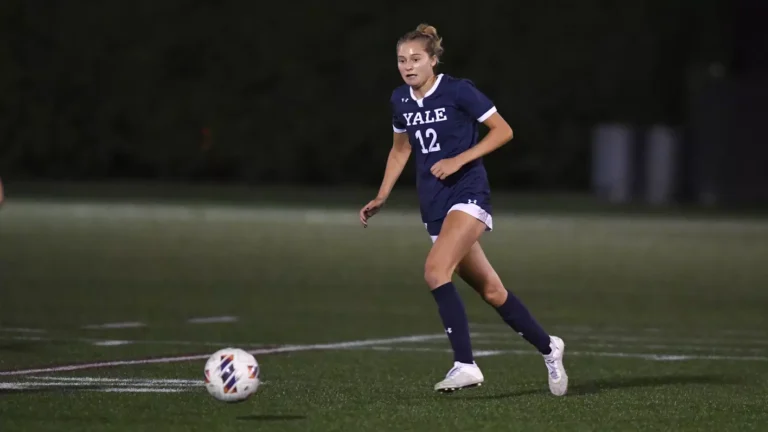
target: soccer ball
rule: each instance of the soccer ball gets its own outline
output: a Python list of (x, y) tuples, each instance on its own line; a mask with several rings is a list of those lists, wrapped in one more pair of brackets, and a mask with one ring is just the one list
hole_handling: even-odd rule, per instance
[(240, 402), (245, 400), (255, 393), (259, 386), (259, 366), (254, 356), (241, 349), (235, 348), (226, 348), (216, 352), (210, 356), (206, 363), (204, 372), (206, 390), (216, 399), (223, 402)]

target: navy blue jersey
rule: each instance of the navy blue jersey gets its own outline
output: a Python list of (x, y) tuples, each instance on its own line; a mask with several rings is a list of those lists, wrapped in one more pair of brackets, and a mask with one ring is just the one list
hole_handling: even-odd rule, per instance
[(481, 159), (474, 160), (443, 180), (436, 178), (430, 171), (431, 167), (440, 160), (456, 156), (474, 146), (478, 142), (479, 124), (496, 112), (493, 102), (478, 90), (471, 81), (440, 74), (432, 87), (421, 100), (416, 98), (409, 85), (403, 85), (394, 90), (391, 99), (393, 130), (398, 133), (407, 133), (415, 156), (417, 175), (417, 186), (423, 223), (443, 219), (453, 204), (464, 203), (476, 203), (490, 214), (490, 188), (485, 168)]

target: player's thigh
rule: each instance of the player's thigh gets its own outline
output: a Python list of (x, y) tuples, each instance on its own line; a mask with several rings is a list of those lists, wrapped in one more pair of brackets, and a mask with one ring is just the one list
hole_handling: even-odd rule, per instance
[(456, 268), (459, 262), (464, 258), (486, 229), (486, 225), (481, 221), (471, 215), (461, 211), (453, 211), (447, 215), (442, 225), (439, 235), (435, 241), (427, 257), (427, 267), (450, 271), (452, 273)]
[(479, 242), (475, 242), (471, 247), (468, 253), (462, 258), (457, 267), (456, 272), (462, 279), (474, 289), (481, 294), (492, 287), (501, 286), (501, 282), (500, 278), (486, 256), (482, 247)]

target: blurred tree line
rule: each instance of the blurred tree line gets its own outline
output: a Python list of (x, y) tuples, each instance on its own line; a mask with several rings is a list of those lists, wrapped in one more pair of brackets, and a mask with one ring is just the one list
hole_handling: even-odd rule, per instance
[[(442, 72), (470, 78), (493, 99), (517, 133), (514, 142), (486, 160), (494, 185), (531, 188), (587, 188), (591, 129), (596, 123), (617, 121), (641, 125), (660, 123), (676, 125), (685, 122), (689, 67), (729, 57), (723, 2), (704, 0), (604, 0), (521, 2), (502, 1), (473, 4), (446, 0), (427, 6), (386, 2), (273, 2), (198, 0), (69, 1), (5, 0), (0, 3), (0, 175), (21, 178), (78, 179), (133, 178), (162, 179), (197, 179), (263, 183), (379, 184), (391, 141), (389, 95), (401, 82), (396, 69), (395, 44), (399, 36), (423, 21), (435, 25), (445, 40)], [(404, 179), (413, 180), (410, 167)]]

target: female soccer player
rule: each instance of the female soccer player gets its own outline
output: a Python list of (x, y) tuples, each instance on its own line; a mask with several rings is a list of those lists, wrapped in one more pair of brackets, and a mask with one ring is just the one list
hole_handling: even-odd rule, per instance
[[(550, 391), (556, 395), (565, 395), (569, 381), (563, 364), (564, 342), (544, 331), (519, 299), (506, 289), (485, 255), (478, 241), (483, 232), (493, 230), (489, 183), (482, 158), (511, 140), (513, 135), (512, 129), (497, 111), (493, 103), (468, 80), (455, 78), (445, 74), (435, 75), (434, 70), (443, 52), (442, 41), (434, 27), (422, 23), (417, 28), (401, 37), (397, 44), (398, 69), (405, 84), (394, 90), (390, 101), (391, 105), (394, 136), (383, 179), (377, 197), (360, 210), (360, 220), (366, 228), (370, 218), (380, 211), (402, 171), (412, 151), (416, 154), (417, 184), (422, 220), (434, 243), (425, 262), (425, 279), (436, 301), (440, 316), (454, 353), (454, 365), (443, 380), (435, 385), (435, 391), (448, 392), (481, 385), (485, 378), (473, 358), (468, 321), (463, 302), (452, 282), (452, 276), (455, 271), (498, 312), (504, 321), (537, 349), (543, 355), (548, 372)], [(484, 139), (478, 142), (478, 123), (484, 124), (490, 129)]]

